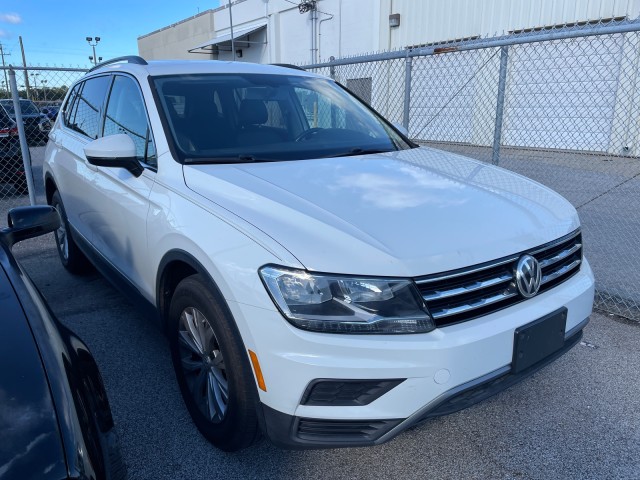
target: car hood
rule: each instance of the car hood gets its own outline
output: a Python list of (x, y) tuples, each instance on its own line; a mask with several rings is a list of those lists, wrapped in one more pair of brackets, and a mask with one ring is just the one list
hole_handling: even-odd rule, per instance
[(563, 198), (546, 187), (511, 172), (447, 152), (422, 147), (382, 154), (283, 162), (224, 165), (184, 165), (184, 176), (188, 187), (258, 228), (281, 244), (309, 270), (350, 274), (414, 277), (473, 265), (523, 251), (556, 239), (578, 228), (579, 223), (575, 209)]
[(0, 399), (0, 478), (40, 479), (67, 478), (67, 469), (56, 415), (43, 365), (27, 320), (4, 271), (0, 265), (0, 349)]

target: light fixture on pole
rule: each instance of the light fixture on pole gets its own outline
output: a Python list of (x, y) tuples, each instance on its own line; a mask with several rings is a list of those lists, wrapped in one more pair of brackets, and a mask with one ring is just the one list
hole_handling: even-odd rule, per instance
[(99, 57), (99, 60), (97, 56), (96, 55), (96, 51), (95, 46), (99, 43), (100, 39), (101, 38), (96, 36), (95, 39), (92, 37), (86, 37), (86, 40), (93, 49), (93, 55), (88, 58), (95, 64), (93, 65), (97, 65), (98, 61), (100, 60), (101, 62), (102, 58), (103, 57)]

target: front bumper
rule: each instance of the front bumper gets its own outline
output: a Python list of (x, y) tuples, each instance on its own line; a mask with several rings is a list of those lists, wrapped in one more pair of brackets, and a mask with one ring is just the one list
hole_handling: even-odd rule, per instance
[(406, 419), (340, 420), (302, 418), (285, 414), (262, 404), (259, 413), (262, 430), (273, 443), (282, 448), (291, 449), (308, 449), (371, 446), (387, 442), (406, 430), (431, 418), (451, 414), (480, 402), (506, 389), (531, 375), (561, 356), (576, 345), (582, 337), (582, 330), (588, 322), (588, 317), (566, 338), (563, 348), (523, 371), (515, 373), (507, 366), (467, 383), (454, 388), (435, 399)]
[[(407, 428), (432, 416), (448, 414), (482, 400), (524, 378), (564, 353), (578, 342), (592, 309), (594, 290), (593, 275), (586, 259), (578, 273), (553, 289), (513, 306), (470, 321), (437, 329), (426, 334), (387, 336), (335, 335), (301, 331), (288, 324), (278, 313), (241, 304), (230, 305), (236, 318), (245, 319), (243, 336), (247, 347), (257, 352), (268, 391), (260, 391), (262, 424), (265, 434), (277, 444), (287, 448), (328, 448), (377, 444), (389, 440)], [(567, 308), (565, 342), (561, 349), (518, 374), (512, 373), (511, 367), (516, 329), (559, 309)], [(404, 379), (401, 383), (369, 403), (355, 406), (304, 404), (305, 391), (316, 379), (344, 379), (359, 380)]]

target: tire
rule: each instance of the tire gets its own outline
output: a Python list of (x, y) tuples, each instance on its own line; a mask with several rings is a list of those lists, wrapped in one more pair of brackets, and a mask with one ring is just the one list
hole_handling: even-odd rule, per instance
[(73, 239), (70, 234), (70, 229), (65, 210), (58, 191), (55, 191), (52, 196), (51, 205), (55, 207), (60, 216), (61, 222), (60, 227), (55, 232), (55, 236), (57, 249), (62, 265), (70, 272), (74, 274), (81, 274), (91, 270), (91, 264), (79, 248)]
[(122, 455), (119, 438), (114, 429), (106, 435), (105, 443), (107, 459), (106, 470), (106, 478), (110, 480), (126, 480), (127, 476), (127, 468)]
[(225, 451), (235, 451), (248, 447), (257, 439), (259, 432), (257, 415), (258, 395), (247, 353), (234, 321), (223, 305), (215, 287), (200, 275), (193, 275), (179, 282), (171, 301), (169, 316), (169, 333), (172, 358), (177, 380), (186, 406), (197, 428), (205, 438), (218, 448)]
[[(96, 472), (98, 478), (103, 478), (107, 480), (125, 480), (127, 476), (127, 469), (122, 455), (120, 443), (113, 421), (107, 399), (106, 406), (99, 407), (95, 400), (102, 395), (96, 391), (91, 382), (85, 379), (82, 383), (82, 390), (77, 393), (79, 397), (78, 401), (83, 412), (81, 419), (84, 423), (84, 437), (87, 453)], [(107, 411), (107, 418), (105, 418), (105, 407)], [(104, 385), (100, 390), (104, 391)]]
[(88, 450), (88, 454), (91, 459), (98, 478), (103, 478), (106, 480), (125, 480), (127, 477), (127, 469), (122, 454), (119, 438), (111, 420), (110, 428), (104, 432), (101, 427), (101, 423), (95, 403), (89, 397), (82, 400), (86, 403), (86, 409), (85, 414), (87, 419), (85, 444)]

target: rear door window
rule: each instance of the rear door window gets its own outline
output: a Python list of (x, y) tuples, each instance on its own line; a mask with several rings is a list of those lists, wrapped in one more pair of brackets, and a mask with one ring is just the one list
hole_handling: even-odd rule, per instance
[(72, 107), (72, 111), (68, 119), (65, 116), (65, 122), (68, 127), (92, 139), (97, 139), (101, 129), (101, 113), (106, 94), (111, 80), (111, 76), (102, 76), (89, 79), (85, 81), (79, 94)]

